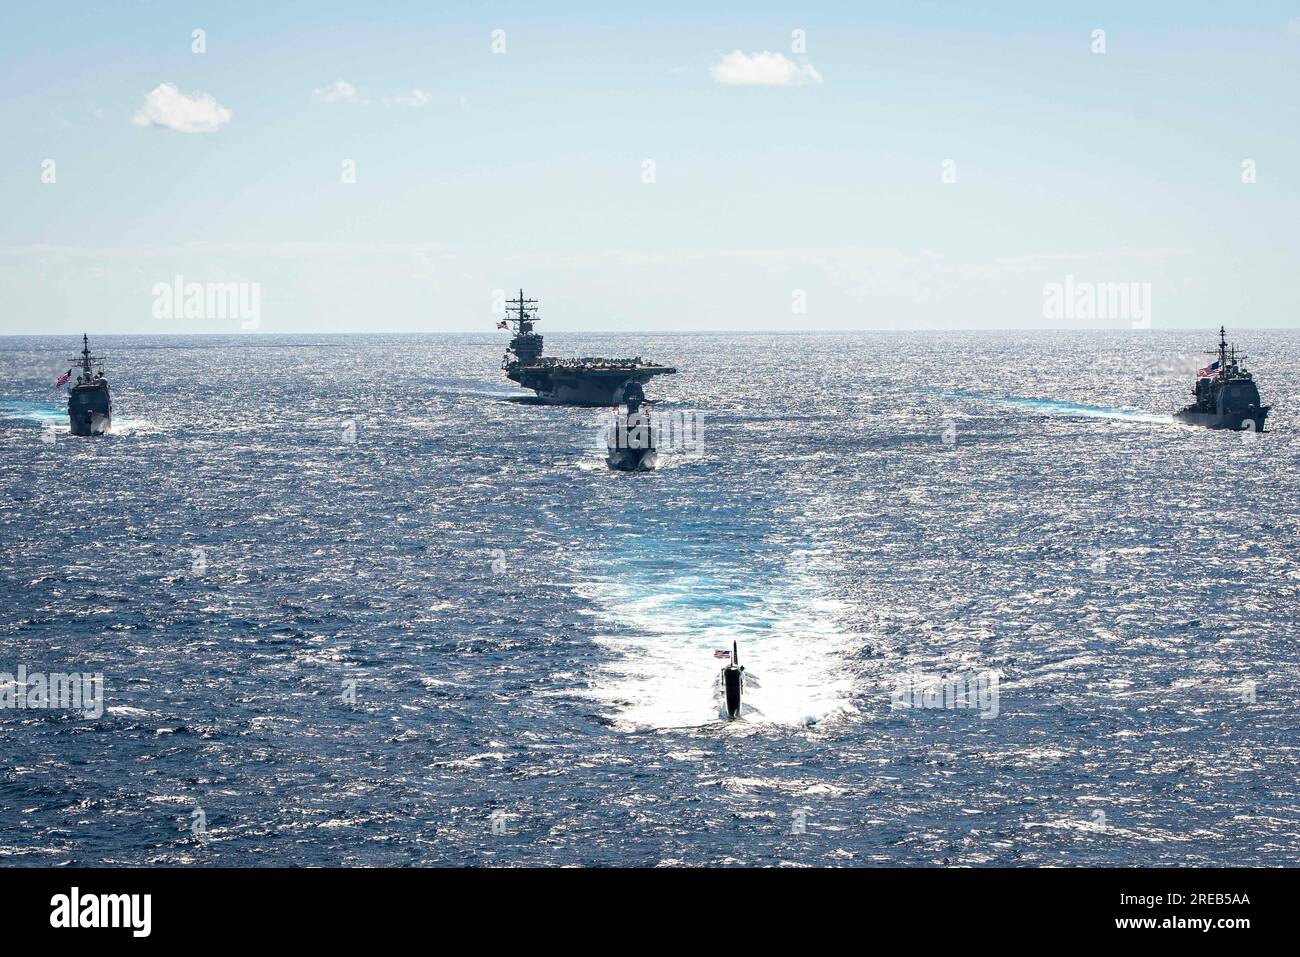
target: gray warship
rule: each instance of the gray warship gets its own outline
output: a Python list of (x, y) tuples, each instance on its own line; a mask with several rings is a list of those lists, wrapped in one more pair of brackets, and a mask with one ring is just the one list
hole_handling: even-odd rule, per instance
[(1259, 392), (1252, 375), (1244, 366), (1245, 355), (1237, 353), (1235, 346), (1228, 346), (1225, 329), (1221, 326), (1219, 348), (1206, 354), (1217, 356), (1216, 360), (1208, 366), (1199, 370), (1193, 393), (1195, 401), (1173, 415), (1181, 421), (1214, 429), (1223, 429), (1264, 431), (1265, 419), (1271, 407), (1262, 405)]
[(626, 405), (626, 414), (622, 416), (615, 415), (609, 429), (607, 463), (612, 470), (633, 472), (654, 470), (659, 460), (655, 445), (652, 418), (648, 411), (649, 404), (639, 383), (634, 381), (625, 385), (623, 398)]
[(590, 357), (567, 359), (543, 357), (543, 336), (533, 331), (537, 317), (537, 300), (525, 298), (521, 288), (518, 298), (507, 301), (508, 310), (506, 318), (497, 324), (499, 328), (513, 328), (514, 333), (502, 362), (502, 368), (510, 379), (535, 392), (540, 401), (555, 404), (610, 407), (620, 405), (628, 383), (643, 383), (655, 376), (675, 373), (677, 369), (645, 361), (640, 357), (624, 359)]
[[(83, 333), (83, 349), (80, 356), (74, 356), (71, 361), (80, 368), (75, 384), (70, 386), (68, 409), (71, 433), (78, 436), (104, 435), (111, 428), (112, 406), (108, 380), (104, 376), (102, 367), (92, 372), (92, 367), (103, 362), (104, 357), (93, 356), (88, 345), (88, 337)], [(72, 370), (70, 369), (64, 380), (70, 377)]]

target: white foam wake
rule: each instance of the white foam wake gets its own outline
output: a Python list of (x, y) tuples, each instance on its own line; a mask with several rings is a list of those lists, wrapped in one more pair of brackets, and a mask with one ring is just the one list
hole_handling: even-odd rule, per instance
[[(49, 428), (58, 433), (70, 433), (67, 407), (57, 407), (49, 404), (25, 401), (0, 401), (0, 419), (12, 419), (37, 423), (42, 429)], [(157, 428), (149, 421), (136, 419), (115, 415), (109, 434), (120, 435), (155, 432)]]
[(1151, 413), (1138, 410), (1085, 404), (1063, 400), (1010, 396), (997, 397), (954, 392), (945, 394), (945, 398), (965, 401), (990, 402), (1010, 408), (1028, 409), (1044, 415), (1084, 418), (1099, 418), (1151, 424), (1172, 424), (1174, 420), (1171, 415)]
[(734, 639), (739, 645), (740, 662), (758, 678), (762, 687), (746, 690), (744, 721), (795, 725), (815, 723), (851, 711), (853, 682), (849, 664), (861, 641), (836, 627), (838, 604), (826, 596), (810, 574), (795, 570), (783, 581), (739, 588), (725, 581), (685, 573), (660, 582), (633, 573), (597, 578), (585, 589), (607, 627), (597, 639), (608, 656), (597, 668), (589, 693), (612, 708), (619, 719), (636, 725), (660, 728), (697, 726), (721, 720), (713, 692), (716, 678), (725, 662), (713, 656), (714, 649), (730, 649)]

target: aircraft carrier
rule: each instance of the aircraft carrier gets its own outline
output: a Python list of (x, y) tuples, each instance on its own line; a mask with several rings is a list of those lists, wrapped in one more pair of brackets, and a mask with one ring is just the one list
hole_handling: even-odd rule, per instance
[(625, 389), (630, 383), (644, 383), (655, 376), (676, 373), (677, 369), (644, 360), (639, 356), (627, 359), (588, 357), (567, 359), (543, 357), (543, 336), (533, 330), (537, 321), (537, 300), (525, 298), (521, 288), (518, 298), (507, 301), (508, 310), (506, 318), (497, 324), (498, 328), (513, 328), (514, 333), (502, 363), (502, 368), (510, 379), (535, 392), (540, 400), (549, 404), (614, 407), (622, 403)]

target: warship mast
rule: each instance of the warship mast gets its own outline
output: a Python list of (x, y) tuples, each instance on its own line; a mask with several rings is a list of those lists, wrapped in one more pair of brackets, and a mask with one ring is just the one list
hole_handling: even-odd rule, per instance
[(524, 294), (521, 288), (517, 299), (508, 300), (506, 306), (517, 307), (517, 316), (512, 318), (508, 317), (507, 320), (519, 323), (518, 333), (531, 333), (536, 318), (537, 308), (537, 299), (524, 299)]
[(96, 363), (102, 363), (106, 357), (92, 355), (88, 345), (88, 338), (87, 334), (83, 333), (83, 349), (79, 356), (74, 356), (69, 360), (81, 367), (85, 380), (88, 381), (92, 378), (92, 365)]

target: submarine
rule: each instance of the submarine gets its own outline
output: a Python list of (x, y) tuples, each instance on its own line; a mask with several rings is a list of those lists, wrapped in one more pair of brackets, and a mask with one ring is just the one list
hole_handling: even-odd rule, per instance
[[(68, 410), (71, 434), (78, 436), (100, 436), (108, 433), (112, 423), (112, 404), (108, 380), (104, 376), (102, 366), (92, 373), (92, 366), (103, 363), (104, 357), (92, 356), (88, 343), (88, 337), (83, 333), (83, 349), (80, 355), (73, 357), (71, 361), (81, 368), (75, 384), (70, 387)], [(71, 377), (72, 368), (61, 378), (58, 384), (62, 385)]]
[(740, 716), (742, 694), (745, 681), (744, 668), (738, 664), (738, 651), (737, 644), (734, 640), (730, 663), (722, 669), (720, 677), (726, 712), (728, 720), (734, 720)]
[(634, 381), (627, 384), (623, 391), (623, 398), (626, 405), (626, 415), (615, 416), (608, 435), (608, 450), (606, 461), (610, 469), (629, 472), (654, 470), (658, 460), (651, 417), (644, 409), (650, 406), (639, 383)]
[(1175, 413), (1174, 418), (1185, 423), (1219, 429), (1264, 431), (1265, 419), (1271, 407), (1262, 405), (1258, 388), (1251, 373), (1244, 366), (1245, 355), (1237, 353), (1235, 346), (1228, 346), (1225, 329), (1221, 325), (1218, 348), (1206, 354), (1217, 356), (1215, 361), (1198, 372), (1193, 392), (1194, 402)]

